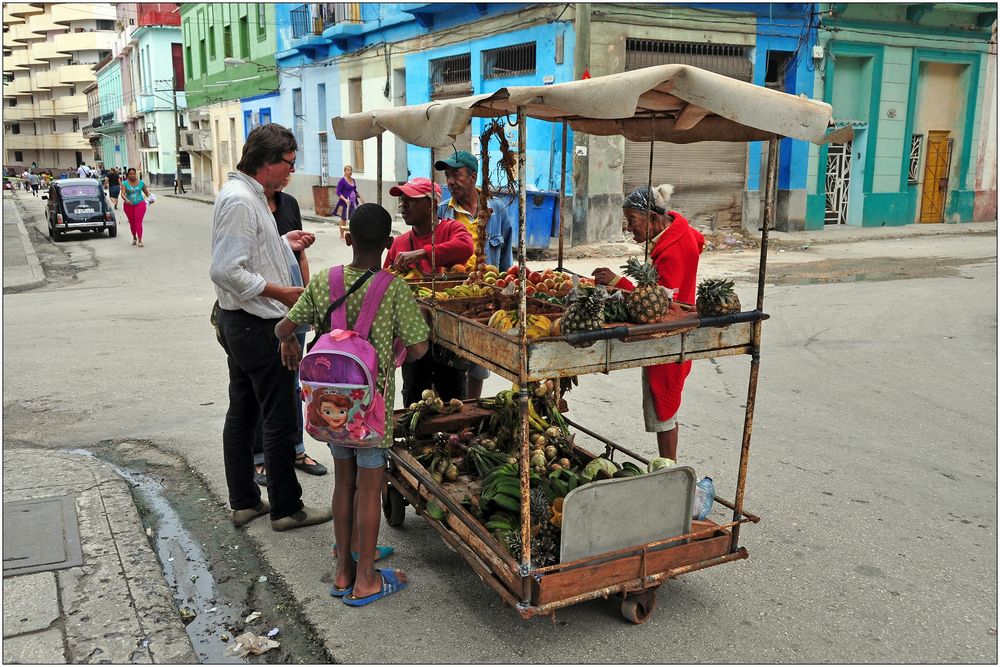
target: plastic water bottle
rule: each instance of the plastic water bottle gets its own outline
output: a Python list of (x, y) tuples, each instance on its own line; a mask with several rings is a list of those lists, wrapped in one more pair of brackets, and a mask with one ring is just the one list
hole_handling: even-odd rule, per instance
[(692, 519), (704, 520), (709, 514), (715, 499), (715, 493), (714, 484), (711, 477), (706, 476), (698, 480), (696, 484), (694, 503), (692, 513)]

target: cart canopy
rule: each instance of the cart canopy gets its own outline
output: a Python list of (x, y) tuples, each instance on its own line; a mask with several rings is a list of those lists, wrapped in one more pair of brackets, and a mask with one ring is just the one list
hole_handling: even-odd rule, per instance
[(767, 140), (774, 135), (799, 139), (819, 144), (832, 139), (825, 136), (833, 114), (830, 104), (765, 88), (687, 65), (664, 65), (554, 85), (505, 87), (491, 93), (400, 107), (392, 107), (335, 117), (331, 124), (339, 140), (364, 140), (388, 131), (410, 144), (430, 148), (447, 146), (466, 129), (472, 117), (499, 117), (512, 115), (522, 106), (528, 118), (554, 122), (567, 121), (574, 131), (597, 135), (620, 135), (632, 141), (662, 141), (682, 144), (708, 140), (740, 142)]

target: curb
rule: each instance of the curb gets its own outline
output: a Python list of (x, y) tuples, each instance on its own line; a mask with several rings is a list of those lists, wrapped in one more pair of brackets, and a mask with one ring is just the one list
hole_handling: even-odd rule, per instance
[(29, 280), (15, 284), (4, 285), (4, 287), (20, 290), (35, 288), (46, 284), (47, 280), (44, 270), (31, 242), (30, 237), (21, 214), (19, 200), (15, 196), (13, 203), (13, 210), (18, 230), (26, 257), (28, 270), (31, 276)]

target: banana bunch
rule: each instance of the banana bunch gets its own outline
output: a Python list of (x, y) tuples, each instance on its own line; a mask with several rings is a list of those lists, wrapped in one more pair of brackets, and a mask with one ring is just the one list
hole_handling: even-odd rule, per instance
[(486, 528), (492, 531), (497, 531), (506, 532), (518, 530), (520, 525), (519, 517), (513, 513), (505, 511), (493, 513), (485, 524)]
[(520, 512), (520, 481), (517, 464), (506, 463), (492, 469), (482, 480), (482, 488), (479, 500), (480, 509), (486, 510), (491, 502), (498, 508), (512, 512)]
[(459, 298), (476, 297), (490, 295), (495, 291), (488, 285), (466, 284), (462, 284), (457, 286), (448, 288), (444, 290), (445, 298)]
[[(510, 310), (497, 310), (490, 318), (487, 325), (502, 332), (519, 333), (517, 312)], [(528, 322), (527, 335), (529, 339), (549, 336), (552, 328), (552, 322), (548, 317), (538, 314), (529, 314), (527, 318)]]
[(435, 294), (430, 288), (423, 286), (418, 286), (415, 291), (415, 296), (419, 298), (429, 298)]

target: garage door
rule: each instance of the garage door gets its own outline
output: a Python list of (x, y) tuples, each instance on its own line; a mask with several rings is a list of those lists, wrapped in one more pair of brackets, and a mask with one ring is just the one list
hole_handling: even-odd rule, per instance
[[(653, 148), (652, 184), (670, 183), (676, 186), (670, 207), (680, 212), (694, 224), (709, 226), (715, 229), (737, 229), (741, 226), (742, 202), (746, 176), (747, 144), (735, 142), (703, 142), (686, 145), (656, 142)], [(628, 39), (626, 47), (626, 71), (664, 64), (687, 64), (745, 81), (752, 80), (752, 69), (747, 46)], [(625, 192), (649, 182), (650, 143), (626, 141), (623, 183)]]

